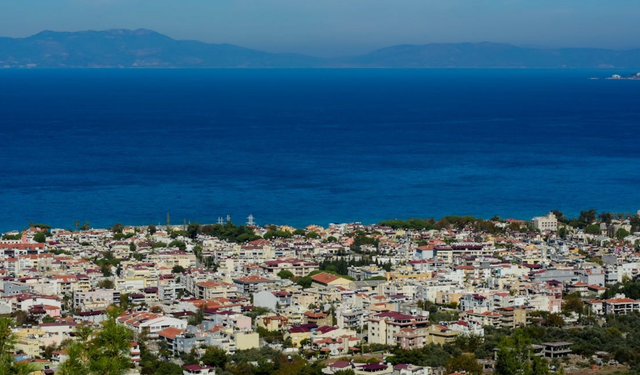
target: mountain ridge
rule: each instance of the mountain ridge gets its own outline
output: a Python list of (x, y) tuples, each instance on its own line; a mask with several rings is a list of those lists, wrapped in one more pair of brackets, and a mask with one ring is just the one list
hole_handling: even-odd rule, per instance
[(178, 40), (149, 29), (110, 29), (102, 31), (92, 30), (69, 32), (45, 30), (24, 38), (0, 37), (0, 67), (9, 68), (31, 67), (54, 68), (127, 68), (131, 67), (164, 68), (613, 68), (640, 69), (640, 48), (627, 50), (613, 50), (597, 48), (566, 48), (546, 49), (521, 47), (504, 43), (485, 42), (473, 43), (431, 43), (422, 45), (404, 44), (381, 48), (359, 56), (336, 58), (323, 58), (291, 53), (271, 53), (227, 43), (217, 44), (191, 40)]

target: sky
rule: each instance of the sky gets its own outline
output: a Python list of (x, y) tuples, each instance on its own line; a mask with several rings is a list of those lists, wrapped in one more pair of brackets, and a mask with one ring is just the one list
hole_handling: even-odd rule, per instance
[(396, 44), (415, 44), (489, 41), (544, 48), (567, 47), (589, 47), (624, 49), (640, 47), (640, 1), (636, 0), (0, 0), (0, 36), (25, 37), (43, 30), (67, 31), (142, 28), (151, 29), (177, 39), (191, 39), (214, 43), (229, 43), (272, 52), (292, 52), (327, 57), (359, 54)]

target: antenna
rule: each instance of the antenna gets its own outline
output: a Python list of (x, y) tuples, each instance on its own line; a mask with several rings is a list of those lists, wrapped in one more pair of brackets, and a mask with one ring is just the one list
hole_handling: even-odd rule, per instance
[(222, 225), (223, 225), (223, 219), (222, 217), (218, 217), (218, 219), (217, 224)]
[(166, 222), (167, 232), (169, 231), (170, 227), (170, 215), (168, 211), (167, 213)]
[(250, 226), (254, 226), (255, 224), (254, 220), (254, 216), (250, 214), (247, 219), (248, 219), (247, 225)]
[(226, 217), (226, 222), (229, 223), (231, 222), (231, 217), (232, 216), (228, 215)]

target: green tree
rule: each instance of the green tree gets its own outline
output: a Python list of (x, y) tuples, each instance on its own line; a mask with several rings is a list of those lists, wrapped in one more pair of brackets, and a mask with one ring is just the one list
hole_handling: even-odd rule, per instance
[(42, 322), (45, 323), (52, 323), (56, 321), (55, 318), (54, 318), (47, 314), (42, 318)]
[(290, 279), (295, 276), (294, 275), (291, 271), (284, 269), (286, 270), (281, 270), (277, 275), (282, 279)]
[(36, 370), (32, 364), (18, 363), (14, 360), (13, 356), (16, 342), (16, 338), (11, 329), (13, 322), (10, 318), (0, 317), (0, 375), (27, 375)]
[(106, 375), (121, 375), (131, 367), (132, 363), (129, 355), (130, 347), (130, 343), (133, 337), (132, 333), (125, 325), (117, 324), (116, 320), (121, 310), (112, 307), (107, 312), (108, 319), (104, 322), (102, 327), (91, 342), (90, 357), (90, 370), (95, 373)]
[(527, 375), (549, 375), (550, 373), (549, 367), (542, 358), (539, 357), (534, 355), (533, 357), (532, 355), (531, 365), (531, 369), (528, 373)]
[(175, 265), (172, 269), (172, 273), (175, 274), (179, 273), (183, 273), (185, 272), (185, 268), (179, 265)]
[(584, 230), (585, 233), (594, 234), (600, 234), (601, 232), (600, 225), (598, 224), (592, 224), (585, 227)]
[(40, 243), (45, 243), (46, 241), (47, 236), (48, 232), (39, 232), (35, 234), (33, 238), (34, 241)]
[(603, 212), (598, 215), (601, 221), (607, 224), (607, 225), (611, 223), (614, 217), (614, 216), (612, 213), (608, 212)]
[(196, 310), (195, 314), (191, 315), (189, 319), (188, 320), (188, 324), (194, 326), (196, 326), (202, 323), (204, 319), (204, 305), (201, 306), (201, 307)]
[(185, 242), (176, 240), (174, 240), (168, 244), (168, 247), (178, 247), (181, 251), (185, 251), (186, 250), (186, 246)]
[(84, 221), (86, 222), (80, 227), (80, 231), (81, 230), (85, 231), (90, 229), (91, 227), (89, 222), (88, 221)]
[(445, 362), (445, 367), (449, 373), (457, 372), (461, 372), (463, 371), (469, 374), (480, 375), (483, 370), (483, 366), (478, 363), (476, 358), (473, 354), (471, 355), (462, 355), (451, 358)]
[(517, 333), (510, 337), (504, 337), (498, 347), (498, 350), (496, 354), (496, 360), (494, 374), (497, 375), (506, 375), (523, 374), (530, 370), (529, 358), (530, 354), (530, 341), (521, 334)]
[(112, 226), (111, 231), (114, 233), (123, 233), (124, 228), (123, 224), (119, 223), (117, 223)]
[(313, 281), (311, 277), (310, 276), (306, 276), (298, 279), (297, 284), (301, 286), (306, 289), (307, 288), (311, 287)]
[(630, 232), (623, 228), (619, 228), (615, 234), (615, 236), (617, 239), (622, 241), (626, 237), (630, 235)]
[(115, 285), (113, 281), (113, 280), (105, 278), (105, 279), (102, 280), (97, 284), (98, 288), (107, 289), (114, 289)]
[(155, 363), (155, 365), (151, 374), (156, 375), (183, 375), (183, 368), (179, 365), (175, 363), (171, 362), (160, 361)]
[(353, 369), (344, 369), (346, 370), (341, 370), (335, 371), (334, 370), (333, 375), (355, 375), (355, 373)]
[(201, 358), (201, 360), (205, 365), (214, 366), (218, 368), (223, 369), (228, 361), (228, 357), (225, 350), (214, 346), (209, 346)]
[(595, 209), (591, 209), (587, 211), (581, 211), (579, 218), (578, 219), (577, 218), (579, 227), (584, 228), (589, 225), (596, 221), (597, 214)]
[(267, 314), (271, 312), (272, 312), (272, 310), (268, 308), (265, 307), (255, 306), (250, 312), (246, 312), (244, 315), (252, 318), (253, 321), (255, 319), (259, 316)]
[(147, 229), (149, 235), (154, 235), (157, 231), (157, 229), (155, 225), (154, 224), (150, 224)]
[(191, 239), (195, 239), (200, 232), (200, 227), (199, 223), (195, 222), (194, 223), (190, 223), (187, 228), (187, 234)]
[(82, 341), (69, 343), (67, 350), (68, 359), (64, 362), (63, 362), (59, 368), (60, 375), (90, 374), (89, 367), (88, 349)]
[(564, 319), (561, 314), (557, 313), (552, 313), (547, 316), (545, 324), (548, 326), (553, 327), (561, 327), (565, 325), (565, 323)]
[(565, 296), (563, 305), (562, 306), (562, 310), (566, 312), (574, 312), (578, 314), (582, 314), (584, 310), (584, 304), (581, 298), (579, 293), (572, 293), (572, 294)]
[(273, 374), (275, 370), (275, 366), (273, 362), (269, 361), (264, 357), (260, 357), (257, 362), (257, 366), (253, 366), (252, 371), (253, 375), (271, 375)]

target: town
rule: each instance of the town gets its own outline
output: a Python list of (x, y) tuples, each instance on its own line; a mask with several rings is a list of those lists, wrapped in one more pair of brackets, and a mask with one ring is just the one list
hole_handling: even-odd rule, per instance
[(236, 225), (228, 218), (210, 226), (190, 223), (158, 225), (128, 226), (116, 222), (111, 228), (95, 229), (88, 222), (64, 229), (33, 223), (21, 230), (4, 233), (0, 242), (0, 345), (2, 374), (186, 374), (249, 375), (285, 374), (366, 375), (530, 374), (639, 373), (640, 369), (640, 218), (639, 214), (598, 212), (591, 208), (570, 219), (557, 210), (529, 220), (449, 216), (438, 219), (389, 220), (374, 224), (348, 223), (296, 228), (284, 225), (257, 225), (251, 215), (246, 224)]

